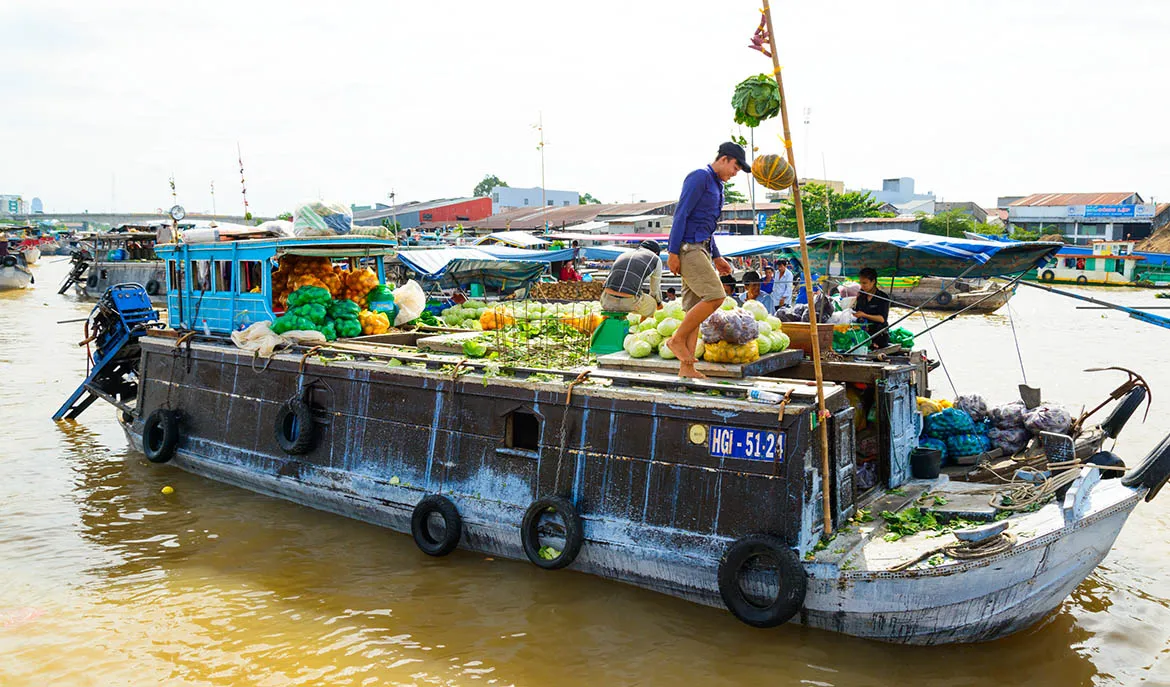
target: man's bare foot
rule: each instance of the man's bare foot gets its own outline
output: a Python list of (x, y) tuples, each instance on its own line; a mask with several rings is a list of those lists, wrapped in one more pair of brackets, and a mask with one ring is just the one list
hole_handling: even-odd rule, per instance
[(708, 376), (698, 371), (695, 367), (695, 361), (680, 361), (679, 377), (686, 378), (704, 379)]
[(695, 361), (694, 352), (688, 349), (685, 342), (674, 336), (673, 336), (665, 342), (668, 348), (676, 357), (680, 362), (693, 365)]

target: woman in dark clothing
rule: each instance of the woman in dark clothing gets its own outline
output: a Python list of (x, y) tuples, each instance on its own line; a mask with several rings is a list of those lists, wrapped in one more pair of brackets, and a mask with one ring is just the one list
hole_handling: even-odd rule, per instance
[(877, 288), (877, 274), (875, 270), (867, 267), (860, 271), (858, 280), (861, 287), (861, 291), (854, 306), (854, 313), (857, 318), (867, 322), (866, 329), (872, 338), (871, 348), (881, 348), (889, 345), (889, 339), (887, 327), (889, 314), (889, 295)]

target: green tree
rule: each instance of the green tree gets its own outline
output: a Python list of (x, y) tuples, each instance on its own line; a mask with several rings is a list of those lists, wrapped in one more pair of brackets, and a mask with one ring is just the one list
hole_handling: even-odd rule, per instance
[(592, 196), (590, 193), (584, 193), (579, 196), (579, 205), (594, 204), (600, 204), (601, 201)]
[[(810, 234), (832, 230), (829, 216), (825, 213), (828, 208), (832, 222), (842, 219), (865, 217), (890, 217), (895, 215), (880, 210), (883, 204), (876, 200), (867, 192), (857, 192), (837, 193), (825, 185), (810, 183), (801, 188), (802, 205), (804, 213), (806, 232)], [(795, 210), (791, 199), (782, 200), (780, 210), (768, 219), (764, 230), (764, 234), (794, 237), (798, 235)]]
[(474, 197), (484, 197), (488, 196), (493, 188), (497, 186), (508, 187), (508, 184), (493, 174), (487, 174), (475, 187), (473, 193)]
[(746, 203), (750, 201), (744, 194), (733, 188), (734, 184), (732, 183), (725, 183), (724, 188), (724, 203)]
[(383, 218), (380, 225), (396, 233), (401, 230), (401, 225), (397, 222), (390, 218)]
[(973, 231), (977, 223), (972, 217), (961, 210), (955, 209), (929, 216), (918, 214), (921, 221), (921, 232), (935, 235), (955, 237), (963, 237), (963, 231)]
[(277, 216), (277, 220), (289, 221), (293, 221), (293, 214), (290, 212), (284, 212)]

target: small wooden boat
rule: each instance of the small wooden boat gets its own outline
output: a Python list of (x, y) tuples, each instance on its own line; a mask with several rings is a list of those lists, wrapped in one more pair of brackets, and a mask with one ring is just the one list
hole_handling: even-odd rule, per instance
[[(996, 311), (1008, 302), (1015, 293), (1015, 288), (990, 280), (979, 279), (975, 280), (937, 277), (920, 277), (916, 283), (900, 286), (896, 281), (894, 286), (888, 290), (892, 300), (901, 305), (914, 308), (921, 307), (928, 310), (949, 311), (963, 310), (972, 314), (988, 314)], [(879, 280), (884, 288), (884, 280)]]
[(24, 261), (23, 254), (7, 254), (0, 258), (0, 290), (16, 290), (28, 288), (34, 281), (32, 272)]

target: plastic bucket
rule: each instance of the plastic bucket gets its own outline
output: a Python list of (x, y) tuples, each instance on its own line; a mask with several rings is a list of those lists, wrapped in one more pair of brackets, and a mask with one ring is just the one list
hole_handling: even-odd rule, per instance
[(912, 476), (916, 479), (934, 479), (939, 476), (942, 462), (942, 452), (937, 449), (918, 447), (911, 452), (910, 460)]

